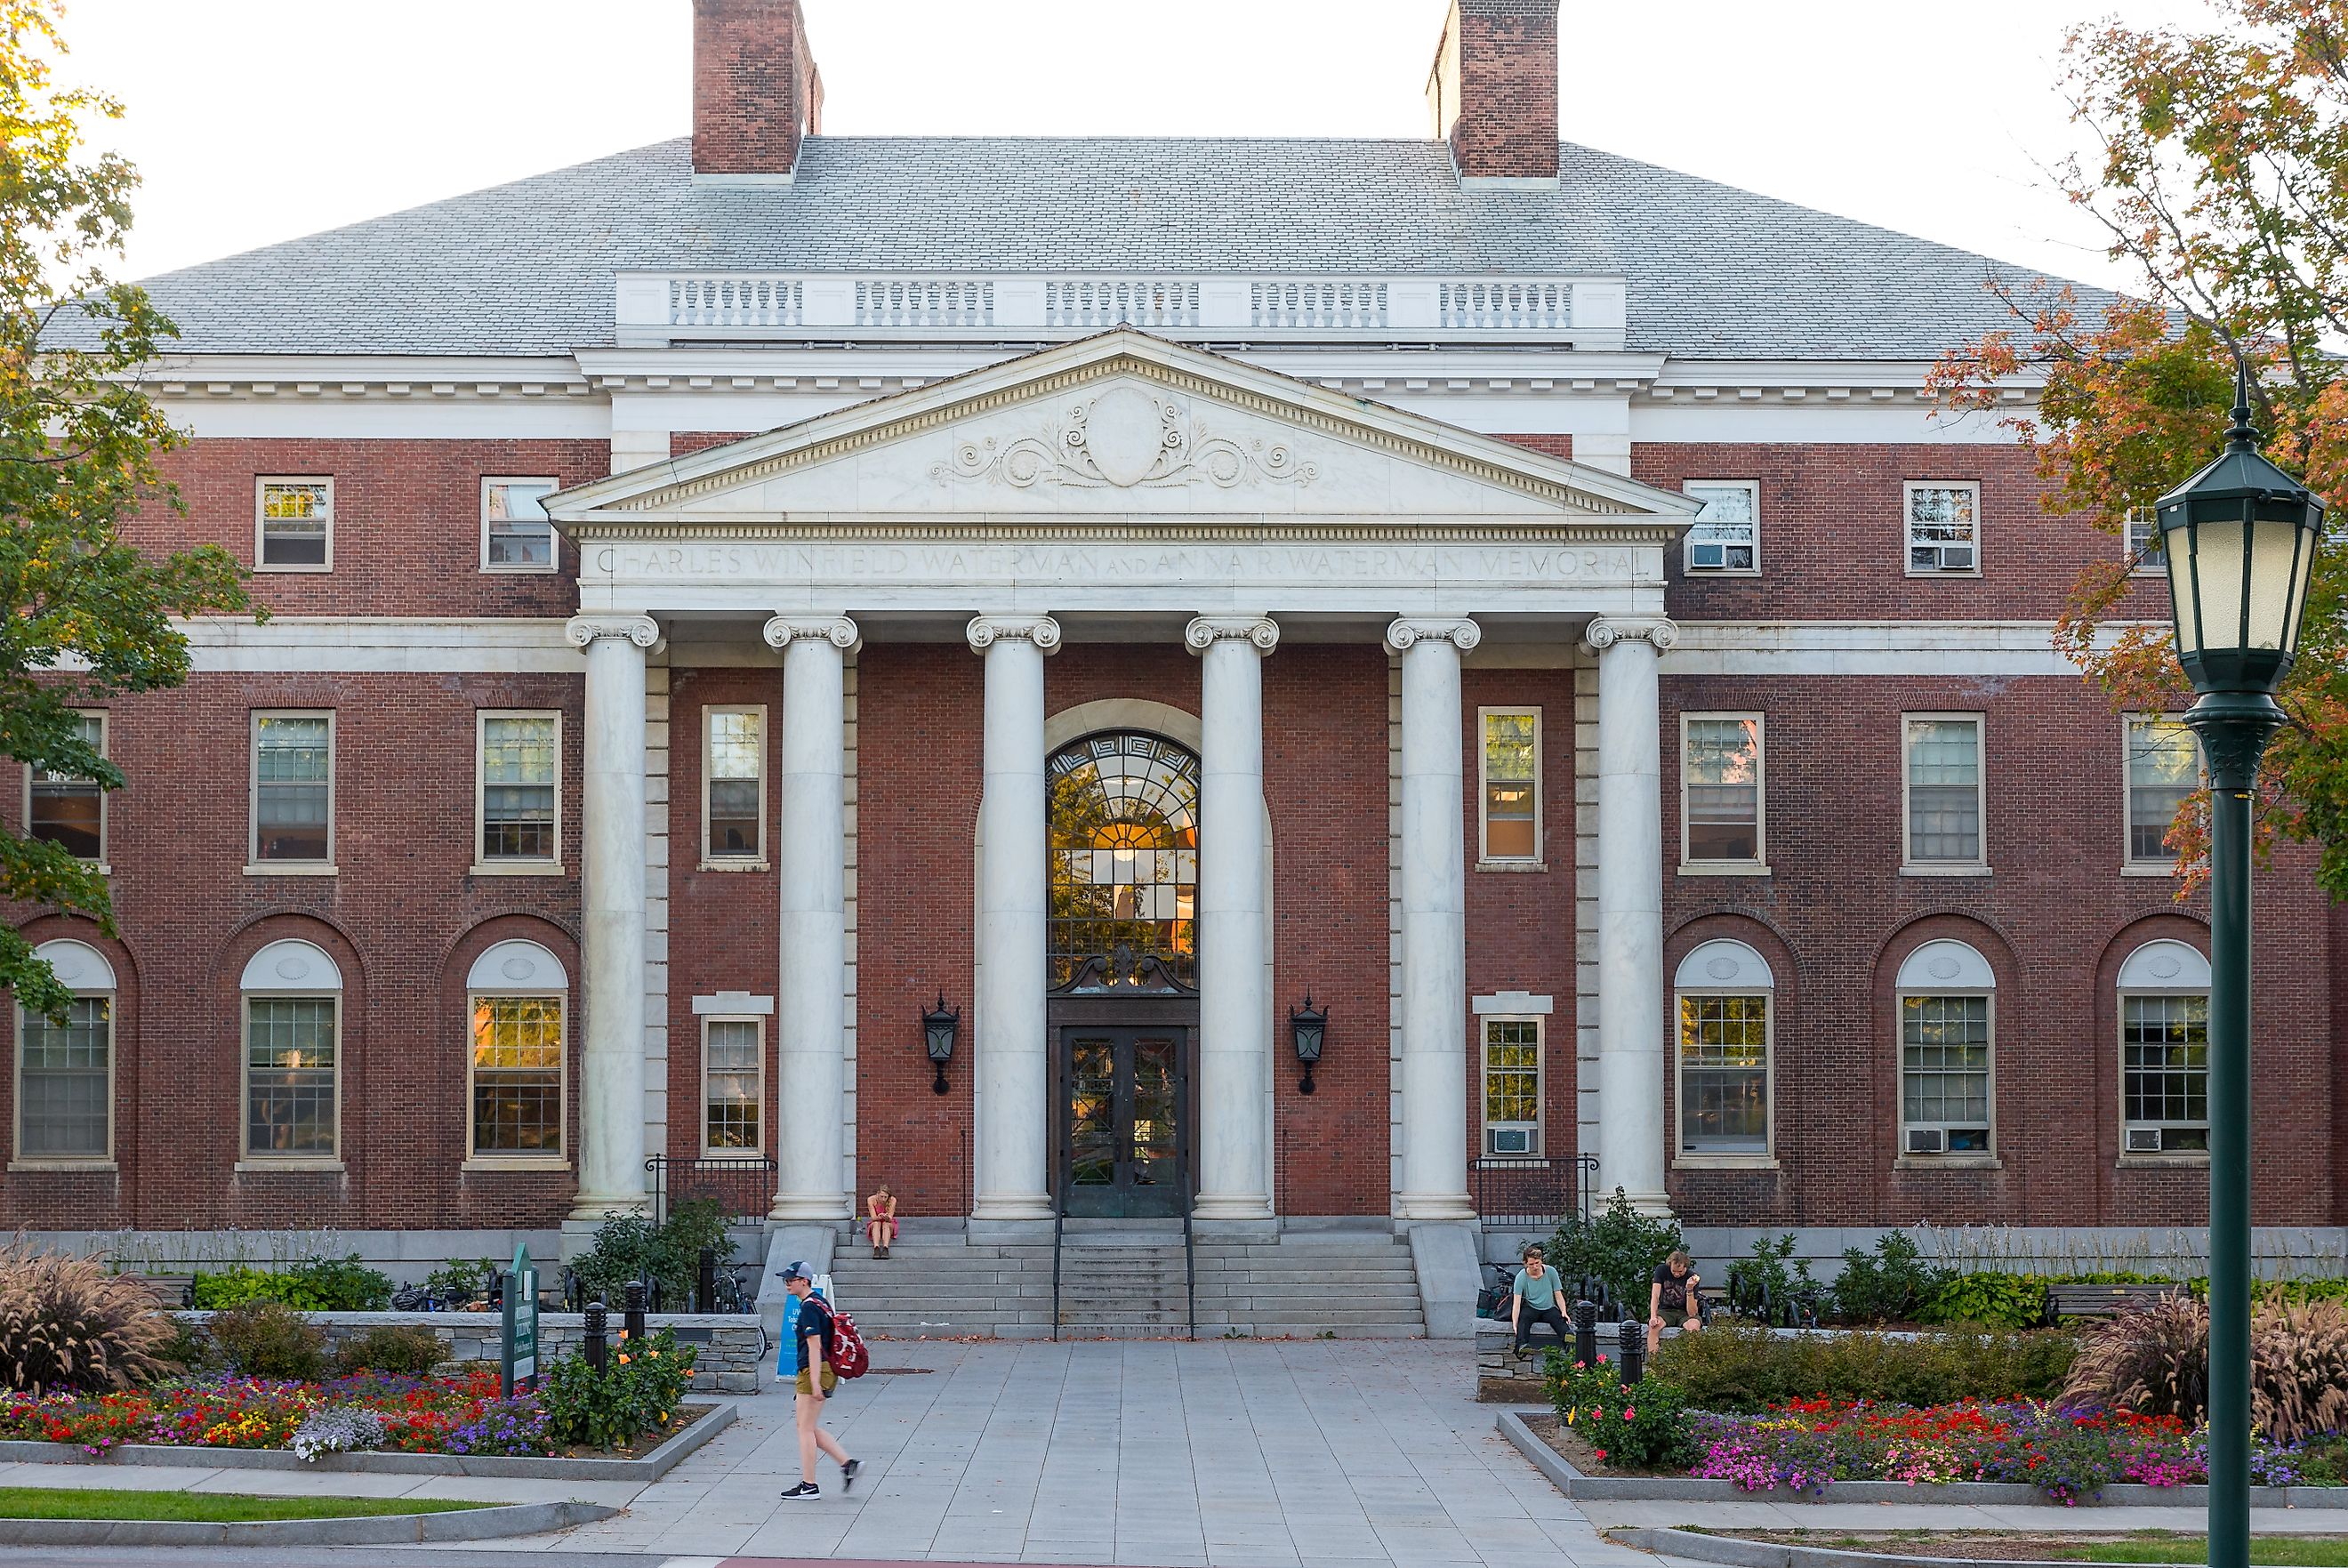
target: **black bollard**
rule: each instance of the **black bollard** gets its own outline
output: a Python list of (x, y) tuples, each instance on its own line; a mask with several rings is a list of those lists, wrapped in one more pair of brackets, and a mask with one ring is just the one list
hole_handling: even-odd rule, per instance
[(646, 1287), (642, 1281), (630, 1281), (625, 1287), (623, 1315), (623, 1332), (630, 1340), (642, 1340), (645, 1336)]
[(716, 1261), (715, 1247), (705, 1246), (698, 1251), (695, 1295), (695, 1309), (704, 1314), (715, 1311)]
[(1595, 1302), (1585, 1298), (1575, 1301), (1571, 1310), (1571, 1318), (1574, 1327), (1574, 1360), (1584, 1367), (1595, 1365), (1597, 1358), (1597, 1324), (1599, 1308)]
[(590, 1300), (583, 1308), (582, 1356), (587, 1365), (599, 1373), (605, 1368), (607, 1361), (607, 1309), (602, 1299)]
[(1646, 1356), (1646, 1325), (1626, 1318), (1619, 1326), (1620, 1378), (1623, 1384), (1635, 1384), (1643, 1378)]

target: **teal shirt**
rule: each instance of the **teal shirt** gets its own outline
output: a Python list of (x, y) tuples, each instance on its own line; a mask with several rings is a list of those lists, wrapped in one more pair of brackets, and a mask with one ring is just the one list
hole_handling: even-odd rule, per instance
[(1537, 1280), (1528, 1271), (1520, 1269), (1515, 1276), (1514, 1294), (1524, 1299), (1529, 1306), (1536, 1312), (1549, 1310), (1556, 1302), (1558, 1274), (1554, 1269), (1546, 1269)]

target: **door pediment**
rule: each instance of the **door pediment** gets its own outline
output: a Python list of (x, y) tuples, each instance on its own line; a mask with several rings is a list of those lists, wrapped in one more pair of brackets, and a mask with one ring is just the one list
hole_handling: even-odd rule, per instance
[(1696, 508), (1687, 498), (1128, 329), (1033, 355), (559, 493), (546, 504), (567, 531), (613, 541), (649, 525), (838, 521), (1165, 520), (1431, 521), (1554, 523), (1582, 520), (1683, 527)]

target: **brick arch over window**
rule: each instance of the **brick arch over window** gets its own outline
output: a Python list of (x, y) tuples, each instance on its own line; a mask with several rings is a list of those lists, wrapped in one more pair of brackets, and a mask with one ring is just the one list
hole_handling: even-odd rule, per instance
[[(1831, 1101), (1799, 1047), (1803, 1038), (1801, 970), (1789, 942), (1768, 922), (1746, 913), (1715, 912), (1694, 917), (1666, 936), (1663, 975), (1668, 1035), (1664, 1072), (1672, 1191), (1704, 1212), (1735, 1212), (1763, 1222), (1793, 1222), (1781, 1168), (1798, 1164), (1803, 1148), (1821, 1130), (1805, 1123), (1804, 1108)], [(1685, 1076), (1683, 1000), (1688, 991), (1721, 995), (1733, 985), (1743, 995), (1766, 995), (1769, 1088), (1767, 1147), (1728, 1155), (1687, 1151), (1682, 1096)], [(1715, 974), (1722, 961), (1737, 960), (1729, 975)]]
[[(397, 1104), (397, 1097), (380, 1083), (367, 1047), (365, 968), (358, 948), (337, 923), (315, 914), (275, 911), (254, 917), (232, 934), (220, 952), (215, 972), (225, 1092), (217, 1097), (228, 1113), (219, 1118), (224, 1166), (233, 1164), (242, 1193), (270, 1214), (287, 1212), (314, 1194), (316, 1182), (339, 1175), (354, 1185), (365, 1180), (369, 1118), (376, 1107)], [(248, 1096), (248, 996), (273, 994), (279, 997), (306, 995), (334, 997), (334, 1136), (331, 1152), (288, 1154), (258, 1161), (250, 1149), (252, 1108)], [(209, 1088), (191, 1087), (209, 1104), (214, 1100)], [(307, 956), (308, 968), (298, 974), (290, 971)], [(333, 973), (317, 972), (321, 955)]]
[[(443, 959), (431, 1052), (417, 1052), (418, 1061), (401, 1064), (402, 1078), (425, 1112), (421, 1131), (433, 1159), (462, 1172), (463, 1184), (485, 1197), (516, 1197), (518, 1185), (532, 1202), (551, 1202), (568, 1190), (578, 1137), (581, 1072), (581, 961), (576, 936), (564, 926), (533, 913), (508, 912), (479, 920), (450, 944)], [(561, 1128), (560, 1154), (518, 1160), (477, 1154), (474, 1145), (473, 999), (477, 992), (561, 995)]]
[[(2004, 1088), (2022, 1078), (2022, 1045), (2030, 1033), (2022, 1024), (2032, 1003), (2010, 944), (1988, 923), (1954, 913), (1921, 916), (1893, 932), (1877, 954), (1868, 1057), (1871, 1065), (1876, 1133), (1869, 1144), (1869, 1164), (1883, 1172), (1886, 1217), (1903, 1222), (1943, 1214), (1952, 1222), (1978, 1222), (2003, 1210), (2017, 1153), (2001, 1141)], [(1989, 1041), (1985, 1104), (1972, 1104), (1964, 1043), (1985, 1026)], [(1941, 1149), (1910, 1149), (1910, 1104), (1903, 1091), (1903, 1071), (1912, 1047), (1917, 1071), (1916, 1130), (1941, 1133)], [(1901, 995), (1944, 999), (1918, 1008), (1912, 1042)], [(1987, 1148), (1969, 1147), (1982, 1128), (1987, 1131)]]
[(2091, 979), (2093, 1030), (2089, 1057), (2094, 1130), (2096, 1204), (2086, 1222), (2111, 1222), (2114, 1215), (2157, 1214), (2165, 1222), (2194, 1224), (2197, 1212), (2206, 1218), (2207, 1167), (2189, 1154), (2124, 1158), (2120, 1036), (2123, 976), (2134, 962), (2155, 955), (2146, 950), (2160, 944), (2179, 944), (2207, 963), (2209, 928), (2199, 917), (2181, 912), (2163, 912), (2127, 923), (2116, 931), (2098, 955)]
[[(77, 994), (105, 994), (110, 1000), (110, 1158), (83, 1172), (36, 1173), (27, 1168), (15, 1185), (21, 1206), (15, 1219), (47, 1229), (113, 1228), (131, 1222), (126, 1204), (136, 1180), (141, 1103), (139, 964), (130, 947), (120, 939), (103, 935), (91, 922), (70, 915), (43, 914), (25, 923), (17, 931)], [(18, 1098), (22, 1088), (21, 1017), (13, 1004), (8, 1009), (3, 1047), (10, 1069), (0, 1077), (0, 1121), (12, 1161), (25, 1158)]]

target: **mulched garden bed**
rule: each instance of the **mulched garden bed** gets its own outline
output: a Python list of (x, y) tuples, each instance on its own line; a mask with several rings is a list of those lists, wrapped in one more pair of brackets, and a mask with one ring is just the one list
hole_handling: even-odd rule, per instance
[[(2046, 1562), (2086, 1558), (2081, 1548), (2097, 1544), (2140, 1543), (2172, 1538), (2162, 1532), (2082, 1532), (2063, 1533), (1957, 1531), (1859, 1532), (1819, 1530), (1725, 1530), (1682, 1526), (1696, 1532), (1771, 1544), (1930, 1558)], [(2288, 1538), (2294, 1542), (2348, 1542), (2348, 1536), (2293, 1533)]]
[(1626, 1477), (1686, 1479), (1685, 1469), (1655, 1470), (1621, 1467), (1598, 1458), (1593, 1447), (1554, 1414), (1525, 1413), (1521, 1418), (1528, 1429), (1584, 1475), (1598, 1477)]

